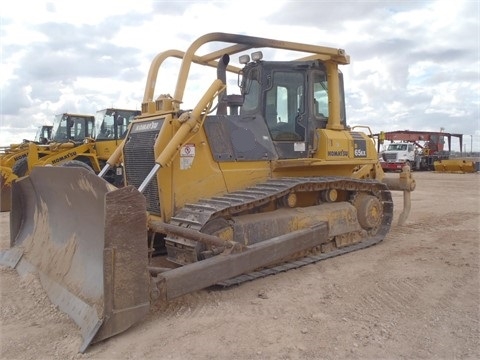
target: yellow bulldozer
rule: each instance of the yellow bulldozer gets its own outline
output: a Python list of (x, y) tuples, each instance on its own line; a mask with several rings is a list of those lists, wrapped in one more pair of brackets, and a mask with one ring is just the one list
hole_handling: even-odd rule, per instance
[[(56, 115), (53, 122), (51, 137), (50, 141), (26, 141), (20, 146), (12, 150), (12, 155), (2, 157), (1, 174), (1, 211), (11, 211), (11, 186), (14, 181), (21, 177), (28, 175), (35, 166), (66, 166), (83, 167), (98, 174), (124, 138), (129, 122), (141, 112), (136, 110), (108, 108), (97, 111), (95, 116), (82, 114), (64, 113)], [(111, 183), (119, 186), (123, 181), (123, 171), (119, 161), (115, 167), (101, 175)]]
[[(11, 248), (1, 253), (1, 263), (16, 268), (18, 273), (35, 270), (51, 300), (80, 326), (83, 339), (79, 352), (84, 352), (89, 345), (120, 333), (142, 320), (148, 313), (152, 302), (165, 301), (211, 286), (229, 286), (302, 266), (377, 244), (388, 234), (393, 218), (392, 191), (404, 191), (404, 208), (398, 221), (405, 224), (410, 208), (410, 193), (416, 186), (408, 168), (390, 178), (383, 173), (369, 128), (350, 128), (346, 123), (344, 84), (340, 66), (349, 64), (350, 58), (343, 49), (226, 33), (210, 33), (196, 39), (186, 51), (168, 50), (154, 57), (149, 72), (140, 115), (131, 123), (125, 140), (107, 162), (103, 172), (123, 159), (125, 187), (117, 188), (93, 172), (73, 167), (35, 167), (28, 176), (14, 182), (10, 225)], [(177, 81), (172, 93), (153, 97), (161, 65), (169, 58), (180, 59)], [(185, 90), (199, 89), (201, 84), (203, 90), (192, 108), (182, 108)], [(205, 77), (213, 69), (209, 83), (191, 83), (199, 76), (189, 76), (191, 67), (201, 68)], [(280, 61), (263, 60), (263, 52), (283, 57)], [(231, 55), (238, 55), (238, 64), (230, 64)]]

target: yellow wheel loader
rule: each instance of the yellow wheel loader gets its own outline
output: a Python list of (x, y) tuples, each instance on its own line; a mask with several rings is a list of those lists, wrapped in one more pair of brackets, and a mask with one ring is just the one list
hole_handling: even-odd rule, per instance
[[(54, 157), (65, 152), (82, 143), (84, 139), (92, 136), (95, 117), (91, 115), (75, 114), (66, 114), (60, 114), (55, 116), (53, 124), (50, 129), (37, 131), (36, 140), (32, 141), (24, 140), (21, 144), (15, 145), (11, 145), (10, 151), (6, 151), (5, 155), (0, 157), (1, 163), (0, 173), (1, 177), (1, 212), (10, 211), (11, 207), (11, 189), (12, 183), (20, 177), (27, 175), (33, 167), (40, 164), (50, 157)], [(50, 140), (45, 139), (45, 135), (49, 136)], [(69, 128), (67, 122), (71, 125)]]
[[(5, 165), (4, 161), (8, 156), (13, 154), (17, 151), (25, 147), (31, 140), (25, 139), (20, 143), (11, 144), (8, 146), (4, 146), (0, 147), (0, 157), (1, 165)], [(51, 125), (43, 125), (38, 127), (33, 142), (40, 144), (43, 144), (47, 142), (51, 139), (52, 130), (53, 126)]]
[(29, 142), (23, 142), (18, 144), (12, 144), (9, 146), (2, 147), (0, 155), (0, 187), (1, 191), (0, 196), (0, 211), (9, 211), (11, 207), (11, 183), (19, 177), (12, 171), (15, 163), (26, 157), (28, 153), (29, 146)]
[[(97, 111), (96, 115), (86, 117), (81, 115), (69, 114), (57, 115), (55, 120), (56, 124), (52, 142), (44, 146), (37, 146), (31, 144), (24, 164), (16, 164), (20, 169), (16, 173), (19, 177), (29, 174), (33, 167), (38, 166), (59, 165), (68, 166), (83, 163), (82, 167), (89, 168), (98, 174), (124, 138), (128, 125), (141, 111), (110, 108)], [(119, 185), (123, 180), (121, 167), (104, 175), (110, 182)]]
[[(165, 301), (211, 286), (229, 286), (295, 268), (371, 246), (383, 240), (389, 231), (393, 215), (392, 190), (404, 191), (404, 208), (399, 221), (405, 223), (410, 207), (410, 193), (416, 185), (407, 167), (394, 177), (384, 177), (370, 131), (347, 127), (343, 78), (340, 67), (349, 63), (349, 56), (341, 49), (226, 33), (209, 33), (195, 40), (186, 51), (169, 50), (156, 56), (151, 64), (140, 115), (130, 125), (126, 138), (98, 175), (80, 168), (35, 167), (29, 176), (14, 182), (11, 218), (11, 248), (1, 254), (2, 263), (16, 268), (18, 272), (36, 271), (52, 302), (69, 315), (80, 327), (83, 339), (80, 351), (84, 352), (89, 345), (122, 332), (143, 319), (154, 301)], [(181, 59), (174, 95), (154, 96), (159, 70), (167, 58)], [(119, 161), (123, 159), (125, 187), (117, 188), (100, 176)], [(201, 84), (204, 89), (193, 107), (181, 109), (185, 91), (199, 89)], [(198, 76), (189, 76), (192, 66), (203, 68), (202, 78), (213, 70), (209, 82), (191, 83)], [(263, 52), (281, 57), (281, 61), (262, 60)], [(231, 55), (239, 55), (239, 63), (229, 64)]]
[(0, 148), (0, 166), (5, 167), (13, 168), (16, 162), (22, 158), (26, 157), (28, 153), (29, 145), (32, 142), (36, 144), (44, 144), (48, 142), (51, 138), (51, 134), (53, 126), (49, 125), (43, 125), (38, 128), (34, 140), (32, 141), (24, 139), (21, 143), (13, 144), (6, 146)]
[[(129, 122), (141, 112), (137, 110), (109, 108), (97, 111), (96, 116), (88, 115), (64, 113), (55, 116), (51, 139), (48, 143), (26, 142), (21, 147), (5, 160), (11, 160), (1, 166), (2, 189), (2, 204), (1, 211), (11, 211), (11, 183), (21, 177), (28, 175), (35, 166), (64, 166), (83, 167), (98, 174), (124, 138)], [(110, 182), (118, 186), (123, 183), (123, 170), (119, 161), (115, 168), (111, 168), (102, 176)]]

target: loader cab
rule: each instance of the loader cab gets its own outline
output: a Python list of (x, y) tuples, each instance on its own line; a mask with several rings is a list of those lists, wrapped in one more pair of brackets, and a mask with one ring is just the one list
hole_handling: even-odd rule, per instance
[(34, 142), (41, 144), (46, 144), (51, 139), (53, 126), (49, 125), (44, 125), (39, 127), (38, 127), (34, 140)]
[(93, 136), (93, 132), (95, 120), (95, 117), (90, 115), (64, 114), (55, 115), (52, 134), (52, 141), (63, 143), (71, 141), (76, 142), (83, 142), (85, 138)]
[[(262, 117), (266, 124), (272, 141), (280, 159), (285, 158), (299, 158), (312, 156), (318, 145), (316, 141), (316, 129), (326, 129), (329, 119), (329, 97), (327, 75), (327, 70), (321, 61), (303, 61), (287, 62), (265, 61), (260, 60), (247, 63), (243, 70), (240, 85), (244, 101), (240, 111), (240, 115), (253, 115)], [(343, 85), (343, 78), (341, 72), (339, 72), (340, 93), (338, 97), (340, 101), (340, 124), (346, 127)]]
[(125, 137), (129, 124), (135, 117), (141, 113), (139, 110), (130, 110), (107, 108), (109, 109), (98, 110), (95, 116), (95, 131), (94, 136), (96, 141), (115, 140), (120, 140)]

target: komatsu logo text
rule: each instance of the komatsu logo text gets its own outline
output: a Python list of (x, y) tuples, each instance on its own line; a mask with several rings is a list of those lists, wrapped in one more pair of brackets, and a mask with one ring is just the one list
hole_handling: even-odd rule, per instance
[(329, 156), (336, 157), (344, 157), (348, 156), (348, 151), (342, 150), (336, 150), (334, 151), (328, 151), (327, 155)]
[(131, 133), (145, 132), (148, 131), (159, 130), (163, 121), (163, 119), (161, 120), (157, 120), (141, 123), (137, 123), (133, 125)]
[(55, 164), (68, 159), (76, 156), (77, 154), (77, 152), (75, 151), (66, 154), (56, 159), (52, 160), (52, 164)]

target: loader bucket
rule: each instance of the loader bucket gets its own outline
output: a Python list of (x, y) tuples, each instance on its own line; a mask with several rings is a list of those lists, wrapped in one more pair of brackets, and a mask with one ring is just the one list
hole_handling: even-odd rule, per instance
[(83, 341), (79, 352), (84, 352), (90, 343), (99, 341), (122, 332), (143, 318), (149, 311), (150, 280), (147, 268), (148, 257), (145, 197), (133, 187), (116, 188), (94, 174), (82, 168), (64, 167), (35, 167), (30, 175), (15, 182), (12, 188), (12, 208), (10, 221), (11, 235), (10, 256), (5, 257), (20, 274), (33, 270), (38, 272), (40, 280), (51, 301), (72, 318), (81, 329)]

